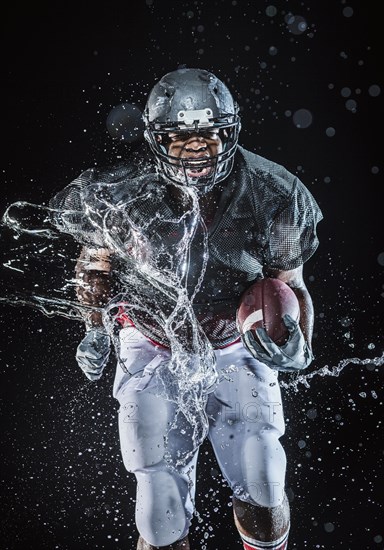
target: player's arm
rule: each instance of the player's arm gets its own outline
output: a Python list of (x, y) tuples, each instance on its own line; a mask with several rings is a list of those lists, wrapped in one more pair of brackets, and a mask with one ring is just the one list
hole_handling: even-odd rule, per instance
[(108, 302), (112, 296), (111, 257), (110, 251), (104, 247), (96, 249), (84, 247), (76, 263), (75, 271), (78, 284), (76, 288), (77, 297), (80, 303), (88, 307), (84, 309), (84, 319), (87, 333), (77, 348), (76, 358), (79, 365), (88, 379), (97, 380), (101, 377), (102, 372), (108, 361), (111, 348), (111, 339), (103, 324), (102, 309)]
[(269, 337), (264, 328), (257, 328), (255, 337), (251, 330), (247, 331), (242, 337), (243, 343), (254, 357), (274, 369), (286, 372), (295, 372), (307, 368), (311, 363), (313, 359), (311, 344), (314, 317), (312, 300), (304, 282), (302, 266), (295, 269), (286, 271), (266, 268), (264, 273), (266, 277), (278, 278), (292, 288), (298, 298), (300, 309), (300, 321), (296, 322), (291, 316), (285, 314), (283, 321), (289, 332), (288, 341), (282, 346), (276, 345)]
[(278, 210), (276, 215), (268, 227), (268, 241), (265, 247), (264, 262), (264, 276), (279, 278), (291, 287), (297, 296), (300, 307), (300, 322), (296, 321), (287, 315), (282, 316), (289, 333), (288, 341), (279, 347), (270, 339), (263, 328), (256, 329), (256, 338), (250, 331), (246, 339), (249, 343), (248, 348), (253, 355), (277, 370), (290, 371), (295, 371), (308, 367), (313, 359), (311, 344), (314, 318), (312, 301), (303, 279), (303, 265), (310, 258), (317, 248), (318, 240), (316, 230), (317, 223), (322, 219), (322, 214), (316, 202), (310, 193), (297, 177), (292, 182), (292, 192), (284, 207)]
[(108, 302), (111, 297), (112, 290), (111, 273), (111, 252), (106, 248), (93, 248), (83, 247), (76, 264), (75, 271), (77, 283), (76, 294), (80, 303), (91, 308), (88, 313), (85, 308), (84, 318), (87, 328), (98, 327), (103, 327), (102, 314), (101, 308)]

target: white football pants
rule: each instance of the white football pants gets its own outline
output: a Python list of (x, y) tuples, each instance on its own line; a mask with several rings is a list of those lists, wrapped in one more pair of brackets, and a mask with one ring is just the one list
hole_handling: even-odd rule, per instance
[[(127, 471), (135, 475), (137, 482), (136, 515), (136, 525), (139, 532), (146, 541), (155, 546), (166, 546), (184, 537), (188, 532), (194, 509), (197, 450), (185, 466), (171, 467), (169, 459), (175, 464), (178, 456), (193, 449), (191, 428), (182, 414), (177, 417), (177, 429), (169, 429), (175, 417), (176, 405), (162, 398), (153, 373), (159, 364), (170, 357), (170, 350), (155, 345), (133, 327), (125, 327), (120, 332), (120, 360), (124, 362), (126, 374), (118, 363), (114, 384), (113, 395), (120, 402), (119, 417), (119, 432), (122, 457)], [(208, 435), (221, 471), (236, 498), (262, 507), (274, 507), (282, 503), (284, 492), (286, 461), (285, 453), (279, 441), (284, 432), (284, 422), (281, 397), (277, 372), (254, 359), (241, 342), (215, 351), (220, 380), (215, 390), (208, 395), (207, 410), (210, 426)]]

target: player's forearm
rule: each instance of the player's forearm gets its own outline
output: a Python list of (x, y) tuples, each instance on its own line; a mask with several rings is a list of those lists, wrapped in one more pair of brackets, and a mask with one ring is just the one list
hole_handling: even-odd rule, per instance
[(109, 252), (105, 249), (98, 249), (96, 250), (84, 248), (80, 256), (77, 261), (75, 271), (78, 282), (76, 289), (76, 294), (79, 302), (88, 307), (84, 309), (84, 320), (88, 328), (103, 326), (102, 313), (102, 308), (107, 304), (111, 297), (112, 293), (112, 287), (110, 263)]

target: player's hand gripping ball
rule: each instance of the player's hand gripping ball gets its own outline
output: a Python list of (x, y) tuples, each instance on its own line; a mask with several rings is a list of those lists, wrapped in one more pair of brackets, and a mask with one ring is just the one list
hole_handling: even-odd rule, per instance
[(289, 286), (278, 279), (266, 278), (256, 282), (242, 295), (237, 312), (237, 327), (245, 346), (255, 358), (276, 370), (287, 372), (294, 372), (304, 369), (309, 366), (313, 359), (312, 353), (305, 340), (299, 325), (300, 315), (299, 303), (295, 294)]
[(100, 328), (94, 327), (89, 330), (77, 348), (76, 357), (78, 363), (87, 378), (93, 381), (100, 379), (104, 368), (108, 361), (110, 353), (111, 344), (111, 340), (109, 335), (104, 328)]

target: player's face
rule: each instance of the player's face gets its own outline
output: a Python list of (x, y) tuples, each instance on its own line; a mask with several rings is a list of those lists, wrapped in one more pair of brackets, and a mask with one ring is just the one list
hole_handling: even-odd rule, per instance
[(207, 176), (213, 171), (213, 164), (209, 163), (209, 159), (216, 156), (221, 153), (223, 148), (221, 139), (219, 134), (219, 130), (215, 128), (211, 128), (203, 131), (195, 132), (189, 132), (185, 131), (179, 132), (168, 132), (165, 145), (167, 149), (167, 153), (173, 158), (172, 163), (177, 164), (177, 159), (183, 159), (190, 160), (191, 164), (186, 169), (187, 176), (191, 178), (197, 178)]

